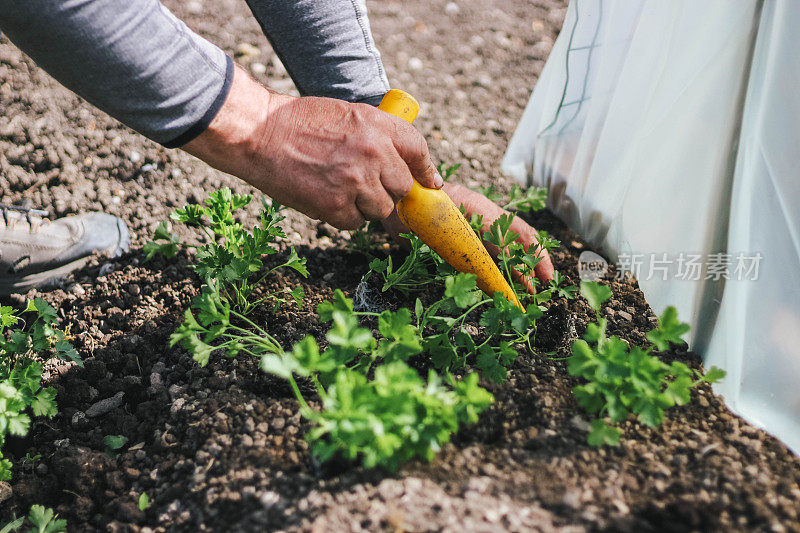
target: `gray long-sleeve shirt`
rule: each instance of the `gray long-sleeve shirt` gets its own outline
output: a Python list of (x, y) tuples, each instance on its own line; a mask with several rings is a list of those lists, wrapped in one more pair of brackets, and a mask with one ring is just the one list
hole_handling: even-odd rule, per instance
[[(224, 102), (232, 82), (233, 62), (219, 48), (193, 32), (156, 0), (0, 0), (0, 30), (44, 69), (65, 86), (135, 130), (168, 147), (182, 146), (205, 130)], [(372, 40), (363, 0), (248, 0), (249, 5), (302, 94), (333, 97), (351, 101), (375, 101), (388, 90), (388, 84), (379, 55)]]

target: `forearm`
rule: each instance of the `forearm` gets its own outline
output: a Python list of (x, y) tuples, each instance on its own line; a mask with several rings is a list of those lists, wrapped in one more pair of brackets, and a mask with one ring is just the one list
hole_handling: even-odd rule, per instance
[(232, 79), (233, 63), (220, 49), (192, 32), (156, 0), (0, 0), (0, 29), (21, 49), (62, 84), (117, 119), (154, 140), (170, 146), (182, 145), (203, 131), (224, 101)]
[(265, 192), (276, 201), (344, 229), (357, 228), (365, 219), (384, 218), (393, 210), (395, 202), (406, 195), (412, 186), (412, 175), (427, 187), (440, 187), (441, 180), (431, 162), (424, 138), (407, 122), (368, 105), (349, 103), (337, 99), (309, 97), (298, 98), (271, 92), (252, 79), (241, 68), (236, 68), (233, 85), (226, 101), (206, 131), (182, 148), (219, 169), (237, 176)]

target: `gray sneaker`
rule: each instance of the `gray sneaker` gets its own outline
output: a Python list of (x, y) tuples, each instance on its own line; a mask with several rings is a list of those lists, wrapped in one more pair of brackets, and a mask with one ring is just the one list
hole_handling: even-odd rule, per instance
[(26, 292), (31, 288), (52, 285), (71, 272), (83, 266), (94, 253), (102, 253), (115, 257), (127, 251), (129, 246), (129, 234), (126, 224), (120, 218), (97, 212), (62, 218), (51, 221), (46, 218), (47, 212), (38, 210), (0, 204), (0, 295)]

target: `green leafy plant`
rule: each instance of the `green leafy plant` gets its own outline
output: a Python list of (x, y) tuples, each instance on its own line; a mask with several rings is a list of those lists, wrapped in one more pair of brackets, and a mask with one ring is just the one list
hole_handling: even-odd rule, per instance
[[(207, 364), (212, 353), (217, 350), (224, 353), (227, 357), (235, 357), (241, 353), (258, 356), (268, 353), (278, 353), (283, 352), (280, 343), (266, 331), (243, 314), (236, 311), (229, 299), (219, 289), (219, 281), (210, 280), (203, 288), (200, 295), (193, 300), (190, 309), (185, 310), (185, 320), (171, 336), (170, 346), (180, 343), (193, 357), (196, 362), (202, 366)], [(197, 310), (196, 318), (192, 310)]]
[[(437, 281), (444, 285), (443, 297), (424, 308), (419, 298), (415, 305), (417, 319), (416, 324), (425, 351), (430, 355), (433, 365), (439, 370), (448, 372), (465, 367), (468, 356), (475, 355), (477, 366), (484, 376), (498, 383), (505, 381), (508, 366), (515, 360), (517, 352), (512, 345), (526, 345), (530, 348), (536, 329), (536, 320), (542, 316), (543, 311), (539, 304), (545, 301), (541, 299), (527, 306), (525, 312), (512, 304), (500, 293), (488, 298), (477, 288), (475, 275), (455, 272), (449, 265), (444, 265), (434, 274), (427, 270), (426, 264), (419, 262), (409, 267), (410, 255), (404, 264), (406, 272), (413, 272), (414, 267), (420, 269), (414, 276), (424, 281), (415, 284), (404, 280), (403, 293), (416, 292)], [(483, 341), (477, 344), (465, 326), (466, 319), (473, 314), (477, 315), (480, 324), (485, 329)], [(384, 289), (395, 287), (396, 279), (386, 275)], [(505, 269), (510, 278), (510, 269), (518, 266), (518, 262), (507, 259)], [(520, 299), (529, 299), (527, 292), (519, 291)], [(433, 251), (421, 249), (421, 253), (436, 255)], [(444, 262), (437, 256), (429, 261)], [(371, 313), (356, 313), (356, 315), (367, 316)]]
[(511, 189), (509, 195), (509, 200), (505, 203), (504, 208), (508, 210), (514, 210), (525, 213), (535, 212), (544, 209), (546, 205), (547, 189), (543, 188), (531, 187), (524, 189), (518, 185), (514, 184)]
[[(22, 460), (22, 465), (27, 469), (31, 471), (35, 470), (36, 466), (42, 458), (42, 454), (34, 454), (27, 452), (25, 456)], [(0, 457), (2, 457), (1, 453)]]
[[(261, 369), (289, 380), (302, 406), (302, 414), (316, 425), (307, 436), (315, 456), (324, 461), (339, 453), (349, 459), (359, 458), (366, 468), (378, 466), (394, 471), (403, 462), (417, 456), (430, 461), (461, 424), (476, 422), (479, 413), (494, 401), (491, 394), (478, 386), (477, 374), (471, 374), (461, 381), (453, 381), (451, 388), (445, 387), (437, 373), (430, 369), (426, 383), (416, 371), (399, 359), (377, 367), (372, 378), (356, 370), (337, 364), (329, 359), (331, 352), (320, 353), (314, 339), (308, 338), (297, 346), (293, 357), (266, 356)], [(294, 379), (294, 374), (310, 378), (313, 382), (323, 407), (320, 411), (310, 409)], [(318, 377), (325, 374), (327, 385)]]
[(294, 248), (290, 246), (288, 258), (282, 263), (263, 272), (263, 257), (277, 253), (276, 240), (286, 236), (278, 224), (284, 218), (280, 213), (283, 207), (263, 200), (260, 215), (260, 225), (248, 231), (235, 219), (235, 214), (252, 200), (251, 196), (234, 194), (228, 187), (210, 194), (204, 204), (191, 204), (175, 211), (170, 217), (188, 226), (198, 228), (205, 236), (209, 243), (201, 245), (182, 244), (163, 221), (157, 229), (153, 241), (148, 242), (144, 248), (147, 260), (159, 253), (171, 258), (177, 252), (179, 245), (196, 249), (196, 263), (193, 269), (204, 279), (218, 281), (219, 289), (227, 294), (240, 312), (247, 314), (268, 298), (280, 306), (288, 296), (301, 305), (304, 295), (301, 288), (279, 290), (253, 301), (251, 297), (254, 289), (270, 275), (281, 268), (290, 268), (307, 278), (306, 260), (298, 256)]
[(382, 226), (379, 221), (368, 221), (359, 228), (351, 232), (348, 244), (350, 249), (371, 258), (373, 255), (373, 237), (377, 232), (376, 227)]
[(391, 255), (384, 259), (375, 258), (370, 262), (368, 275), (374, 273), (383, 280), (382, 292), (385, 292), (392, 289), (397, 290), (406, 295), (421, 291), (433, 283), (442, 280), (444, 276), (455, 271), (440, 256), (433, 251), (415, 235), (410, 233), (400, 235), (408, 240), (411, 248), (400, 267), (395, 268)]
[[(201, 365), (206, 364), (212, 352), (223, 349), (228, 356), (240, 354), (259, 357), (261, 370), (288, 380), (302, 408), (303, 416), (313, 422), (315, 426), (307, 436), (317, 457), (324, 461), (337, 451), (350, 458), (360, 457), (366, 467), (381, 466), (393, 470), (400, 462), (415, 456), (430, 458), (458, 427), (459, 423), (475, 422), (478, 413), (491, 402), (491, 396), (477, 386), (477, 376), (458, 382), (453, 379), (452, 390), (444, 387), (435, 372), (431, 371), (426, 385), (417, 372), (406, 365), (405, 361), (422, 350), (419, 332), (412, 326), (410, 312), (406, 309), (376, 314), (382, 339), (376, 340), (369, 329), (360, 327), (351, 301), (337, 290), (334, 301), (321, 304), (318, 311), (323, 320), (332, 323), (327, 335), (328, 347), (322, 352), (313, 337), (307, 337), (286, 352), (277, 340), (259, 326), (231, 309), (231, 305), (220, 292), (207, 288), (193, 306), (198, 311), (196, 320), (189, 310), (187, 319), (172, 336), (172, 344), (181, 342)], [(295, 379), (295, 375), (312, 380), (323, 407), (319, 412), (310, 408)], [(371, 373), (371, 369), (376, 362), (382, 363)]]
[[(474, 275), (457, 273), (414, 235), (406, 235), (411, 244), (411, 250), (400, 268), (394, 269), (391, 257), (373, 260), (370, 264), (371, 272), (383, 279), (383, 291), (394, 289), (407, 296), (427, 289), (436, 284), (444, 285), (444, 295), (440, 300), (430, 304), (423, 311), (421, 302), (417, 302), (417, 323), (424, 348), (439, 371), (450, 371), (464, 367), (469, 356), (475, 355), (477, 367), (485, 377), (499, 383), (505, 380), (508, 367), (518, 355), (513, 345), (527, 345), (532, 351), (531, 342), (536, 332), (536, 320), (542, 316), (544, 303), (555, 294), (561, 297), (572, 298), (576, 288), (563, 286), (564, 278), (559, 273), (545, 290), (531, 296), (525, 286), (514, 282), (514, 278), (534, 285), (538, 284), (533, 271), (541, 260), (534, 252), (537, 248), (549, 250), (560, 244), (544, 233), (536, 245), (526, 250), (522, 244), (517, 242), (519, 235), (510, 229), (514, 218), (514, 214), (502, 216), (493, 222), (483, 237), (488, 242), (505, 251), (499, 257), (501, 269), (512, 285), (520, 301), (529, 302), (525, 312), (511, 304), (500, 294), (487, 298), (477, 288)], [(479, 313), (479, 324), (485, 328), (485, 339), (477, 344), (464, 326), (466, 319), (474, 313)], [(474, 220), (475, 226), (482, 228), (482, 220)]]
[(147, 492), (142, 492), (139, 497), (138, 500), (138, 507), (140, 511), (144, 511), (148, 508), (150, 507), (151, 503), (149, 497), (146, 493)]
[(46, 508), (40, 505), (33, 505), (30, 510), (28, 515), (17, 518), (8, 523), (0, 529), (0, 533), (5, 533), (16, 532), (25, 525), (26, 520), (31, 527), (26, 531), (29, 533), (59, 533), (67, 531), (67, 522), (63, 519), (59, 519), (51, 508)]
[(560, 272), (556, 270), (549, 286), (548, 290), (560, 297), (567, 299), (573, 299), (578, 289), (574, 286), (566, 286), (566, 279)]
[(437, 170), (440, 175), (443, 179), (446, 183), (456, 172), (461, 166), (461, 164), (454, 164), (450, 165), (446, 163), (442, 162), (437, 166)]
[(525, 213), (535, 212), (544, 209), (546, 205), (547, 189), (534, 187), (529, 187), (525, 189), (516, 184), (512, 185), (508, 197), (508, 201), (502, 203), (503, 195), (496, 188), (493, 183), (488, 186), (479, 187), (478, 191), (489, 199), (502, 205), (507, 210), (514, 210)]
[(569, 361), (568, 371), (571, 375), (585, 379), (586, 383), (573, 387), (573, 393), (580, 406), (598, 418), (591, 423), (588, 441), (592, 446), (617, 445), (621, 434), (619, 429), (607, 423), (619, 424), (633, 415), (642, 423), (651, 427), (659, 426), (663, 420), (665, 409), (686, 404), (691, 400), (691, 389), (704, 382), (713, 383), (723, 378), (726, 372), (713, 366), (705, 375), (678, 361), (667, 364), (654, 355), (655, 350), (667, 350), (672, 343), (680, 343), (689, 326), (680, 322), (674, 307), (668, 307), (660, 317), (656, 328), (646, 334), (652, 345), (644, 348), (629, 345), (617, 336), (607, 336), (607, 320), (600, 315), (601, 305), (612, 296), (609, 287), (593, 282), (582, 282), (580, 291), (596, 314), (596, 322), (588, 324), (583, 340), (574, 341), (572, 348), (573, 354)]
[[(528, 297), (526, 290), (519, 285), (520, 296), (532, 300), (525, 311), (512, 304), (500, 293), (487, 297), (476, 286), (475, 275), (457, 273), (417, 237), (407, 234), (412, 251), (396, 269), (391, 257), (372, 260), (370, 273), (383, 281), (383, 291), (394, 290), (409, 296), (427, 289), (441, 289), (441, 297), (425, 306), (417, 297), (413, 312), (406, 308), (376, 312), (354, 310), (352, 301), (337, 289), (333, 299), (316, 307), (321, 322), (330, 324), (323, 347), (310, 335), (287, 351), (275, 337), (247, 316), (248, 306), (242, 303), (222, 269), (209, 267), (204, 271), (206, 282), (169, 342), (183, 346), (200, 365), (206, 365), (214, 353), (259, 358), (261, 370), (287, 380), (312, 428), (307, 434), (314, 455), (323, 461), (337, 453), (351, 459), (359, 458), (365, 466), (395, 469), (402, 462), (413, 457), (431, 458), (461, 424), (476, 422), (478, 414), (492, 402), (492, 395), (478, 386), (478, 373), (468, 373), (461, 381), (453, 376), (471, 364), (485, 377), (499, 383), (506, 379), (508, 366), (516, 359), (520, 345), (531, 347), (536, 321), (542, 314), (541, 304), (554, 293), (569, 294), (569, 289), (560, 286), (561, 279), (537, 297)], [(509, 229), (513, 216), (505, 216), (491, 225), (488, 235), (506, 251), (500, 260), (509, 279), (513, 268), (530, 278), (539, 259), (515, 241), (519, 237)], [(188, 223), (211, 214), (186, 207), (179, 217)], [(408, 365), (411, 358), (425, 356), (429, 363), (426, 376)], [(311, 409), (309, 394), (320, 401), (321, 409)], [(466, 326), (470, 317), (480, 323), (481, 331)], [(232, 199), (227, 211), (244, 202)], [(161, 239), (169, 248), (176, 239)], [(556, 242), (551, 240), (540, 245), (546, 248)], [(378, 332), (363, 326), (366, 321)], [(237, 239), (229, 235), (225, 237), (231, 243)], [(198, 253), (201, 262), (208, 256)]]
[(122, 435), (106, 435), (104, 438), (105, 453), (112, 457), (116, 457), (118, 451), (126, 445), (129, 439)]
[[(52, 356), (82, 364), (79, 356), (69, 341), (71, 337), (68, 329), (59, 329), (56, 310), (41, 298), (28, 301), (26, 308), (18, 314), (9, 306), (0, 306), (0, 450), (8, 435), (27, 436), (31, 422), (30, 414), (51, 418), (57, 414), (56, 391), (51, 387), (43, 387), (41, 381), (43, 366), (35, 357), (46, 359)], [(10, 480), (12, 462), (4, 458), (0, 451), (0, 480)]]

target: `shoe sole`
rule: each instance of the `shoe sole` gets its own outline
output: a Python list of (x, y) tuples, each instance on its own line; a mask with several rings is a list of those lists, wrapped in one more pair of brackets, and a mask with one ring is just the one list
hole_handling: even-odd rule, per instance
[(58, 284), (62, 279), (72, 272), (85, 266), (91, 258), (98, 254), (106, 254), (108, 258), (116, 258), (129, 250), (130, 237), (127, 227), (123, 221), (118, 219), (117, 223), (120, 239), (116, 246), (112, 250), (89, 255), (58, 267), (41, 272), (31, 274), (17, 278), (0, 278), (0, 296), (6, 296), (16, 293), (25, 293), (33, 288), (40, 288)]

